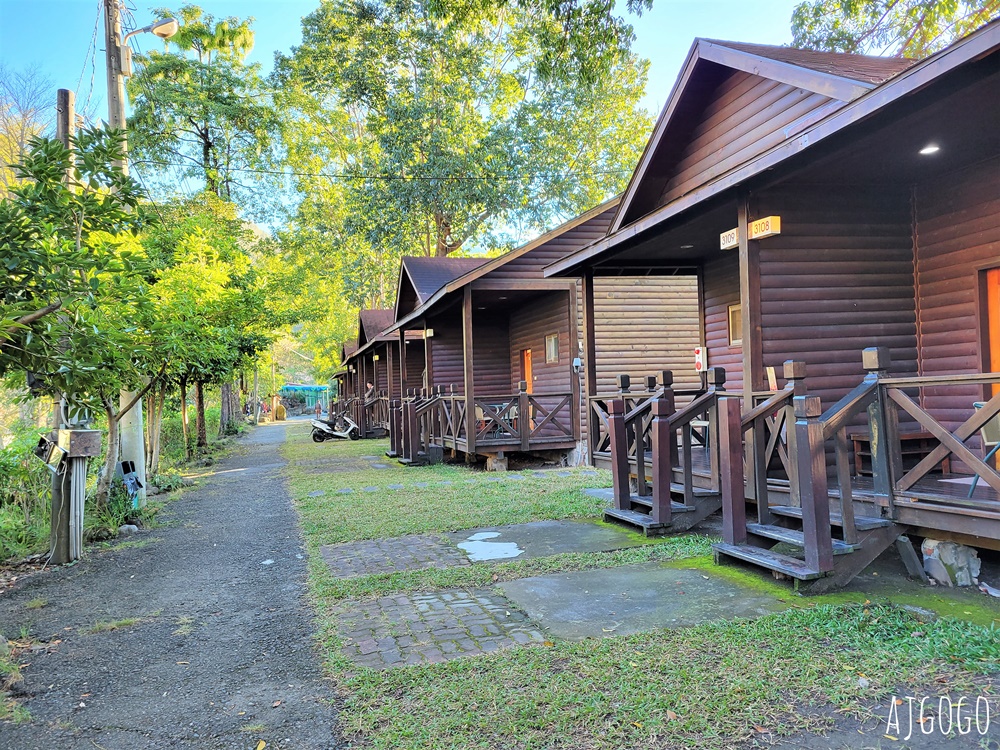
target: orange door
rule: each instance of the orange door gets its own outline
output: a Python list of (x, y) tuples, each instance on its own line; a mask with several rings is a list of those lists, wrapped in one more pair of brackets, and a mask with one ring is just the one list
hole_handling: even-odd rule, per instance
[[(987, 313), (987, 329), (989, 352), (989, 363), (991, 372), (1000, 372), (1000, 268), (995, 268), (987, 271), (986, 277), (987, 297), (986, 309)], [(1000, 384), (994, 384), (993, 389), (994, 396), (1000, 391)]]
[(521, 379), (527, 382), (527, 393), (533, 393), (532, 362), (532, 354), (531, 349), (521, 350)]

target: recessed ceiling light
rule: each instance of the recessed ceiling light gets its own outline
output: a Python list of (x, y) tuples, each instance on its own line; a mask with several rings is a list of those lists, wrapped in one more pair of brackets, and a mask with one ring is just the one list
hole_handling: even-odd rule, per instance
[(485, 310), (486, 308), (485, 306), (481, 306), (476, 308), (479, 310)]
[(937, 144), (931, 143), (920, 149), (919, 154), (924, 155), (929, 155), (934, 154), (941, 150)]
[(689, 244), (685, 244), (680, 246), (680, 249), (685, 250), (693, 249), (695, 245)]
[(499, 299), (501, 300), (505, 300), (508, 298), (505, 296), (500, 296)]

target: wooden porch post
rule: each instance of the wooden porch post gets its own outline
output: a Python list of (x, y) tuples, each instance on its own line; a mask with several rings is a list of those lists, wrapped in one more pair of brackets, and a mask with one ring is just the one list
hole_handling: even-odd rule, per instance
[(425, 320), (424, 325), (424, 331), (425, 353), (424, 353), (426, 380), (426, 387), (431, 388), (434, 383), (433, 358), (433, 344), (432, 342), (433, 334), (429, 339), (427, 335), (427, 326)]
[(577, 441), (581, 440), (582, 431), (580, 373), (573, 368), (572, 364), (579, 351), (579, 337), (577, 315), (578, 302), (576, 284), (569, 288), (568, 299), (568, 311), (570, 354), (571, 413), (570, 417), (574, 431), (573, 438)]
[(615, 507), (620, 510), (631, 509), (630, 499), (628, 451), (625, 420), (625, 398), (617, 398), (608, 401), (608, 426), (612, 467), (612, 476)]
[(723, 539), (725, 543), (738, 545), (747, 542), (746, 511), (746, 500), (744, 484), (742, 433), (741, 426), (742, 418), (740, 400), (734, 397), (723, 397), (718, 400), (718, 413), (721, 465), (720, 484), (723, 506)]
[(670, 418), (675, 411), (675, 400), (672, 388), (672, 373), (665, 370), (662, 374), (663, 395), (652, 402), (652, 474), (653, 490), (651, 516), (654, 523), (670, 524), (671, 520), (671, 485), (673, 477), (673, 468), (677, 463), (677, 443), (674, 429), (670, 422)]
[(407, 386), (406, 347), (405, 336), (405, 328), (400, 328), (398, 333), (399, 349), (399, 366), (400, 392), (401, 398), (405, 397), (405, 393)]
[(518, 384), (518, 431), (520, 435), (521, 450), (526, 453), (530, 448), (531, 421), (529, 418), (529, 397), (527, 391), (527, 381), (521, 380)]
[(387, 394), (391, 401), (394, 396), (394, 384), (393, 371), (394, 367), (393, 356), (393, 349), (392, 342), (386, 342), (384, 347), (387, 360), (386, 362), (387, 384)]
[[(748, 240), (751, 209), (748, 196), (744, 194), (739, 198), (738, 209), (740, 291), (740, 302), (742, 334), (743, 404), (744, 411), (749, 411), (754, 407), (753, 392), (764, 389), (764, 376), (762, 364), (762, 343), (760, 307), (760, 281), (759, 244)], [(758, 484), (755, 476), (756, 462), (754, 457), (764, 449), (765, 436), (758, 435), (756, 430), (750, 429), (746, 436), (747, 496), (756, 499), (758, 494)]]
[(390, 447), (386, 455), (390, 457), (394, 458), (400, 455), (400, 407), (401, 401), (398, 399), (391, 399), (389, 406), (389, 429)]
[[(893, 478), (902, 476), (902, 459), (897, 445), (892, 444), (891, 439), (898, 434), (898, 417), (895, 407), (884, 408), (881, 388), (876, 399), (868, 406), (869, 432), (871, 439), (871, 458), (874, 489), (875, 493), (890, 498), (890, 509), (893, 509)], [(863, 368), (868, 372), (864, 382), (876, 382), (881, 378), (887, 376), (891, 359), (889, 350), (884, 347), (871, 347), (863, 350), (862, 355)]]
[(473, 323), (472, 291), (471, 286), (466, 285), (464, 289), (463, 310), (463, 344), (464, 366), (464, 380), (466, 407), (466, 415), (467, 452), (470, 456), (475, 454), (476, 425), (474, 376)]
[(823, 433), (823, 425), (818, 421), (822, 412), (820, 398), (816, 396), (795, 396), (794, 403), (796, 421), (790, 436), (792, 443), (789, 447), (789, 453), (794, 457), (801, 501), (805, 562), (813, 571), (826, 572), (833, 570), (833, 557), (826, 462)]
[(594, 314), (594, 279), (593, 272), (588, 270), (581, 280), (583, 300), (582, 308), (583, 316), (583, 335), (584, 351), (583, 355), (585, 408), (588, 427), (587, 444), (588, 460), (590, 464), (594, 465), (594, 453), (599, 433), (600, 420), (595, 419), (594, 415), (590, 412), (590, 398), (597, 396), (596, 363), (596, 338)]

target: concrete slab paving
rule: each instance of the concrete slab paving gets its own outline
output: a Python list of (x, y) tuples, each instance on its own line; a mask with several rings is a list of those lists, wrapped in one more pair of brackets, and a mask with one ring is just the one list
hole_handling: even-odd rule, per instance
[(786, 606), (772, 596), (750, 591), (731, 582), (696, 569), (683, 569), (660, 563), (647, 563), (641, 565), (540, 576), (501, 584), (497, 587), (536, 623), (553, 636), (574, 640), (586, 638), (628, 634), (660, 628), (685, 627), (716, 620), (759, 616), (783, 610)]
[[(470, 553), (470, 559), (477, 561), (542, 557), (571, 552), (603, 552), (639, 546), (645, 542), (640, 534), (607, 524), (579, 521), (541, 521), (507, 526), (486, 527), (456, 532), (447, 535), (452, 543), (465, 549)], [(512, 544), (523, 552), (511, 555)], [(496, 550), (491, 558), (490, 549)]]

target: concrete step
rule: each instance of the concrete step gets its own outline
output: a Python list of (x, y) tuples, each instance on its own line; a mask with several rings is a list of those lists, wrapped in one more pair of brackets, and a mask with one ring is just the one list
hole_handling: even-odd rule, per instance
[[(749, 533), (758, 536), (789, 544), (804, 549), (805, 545), (804, 535), (802, 531), (767, 524), (749, 523), (746, 526)], [(854, 551), (855, 547), (837, 539), (833, 539), (833, 555), (849, 554)]]
[[(886, 527), (892, 524), (891, 520), (864, 516), (855, 516), (855, 525), (858, 531), (868, 531), (873, 529)], [(775, 515), (789, 517), (793, 517), (801, 520), (802, 516), (802, 508), (794, 506), (770, 506), (770, 511)], [(830, 511), (830, 521), (833, 526), (843, 527), (843, 520), (841, 514), (833, 511)]]
[(720, 562), (720, 557), (729, 557), (745, 561), (786, 575), (801, 580), (812, 580), (822, 578), (824, 574), (809, 567), (803, 560), (771, 551), (747, 545), (732, 545), (723, 543), (713, 545), (716, 561)]

